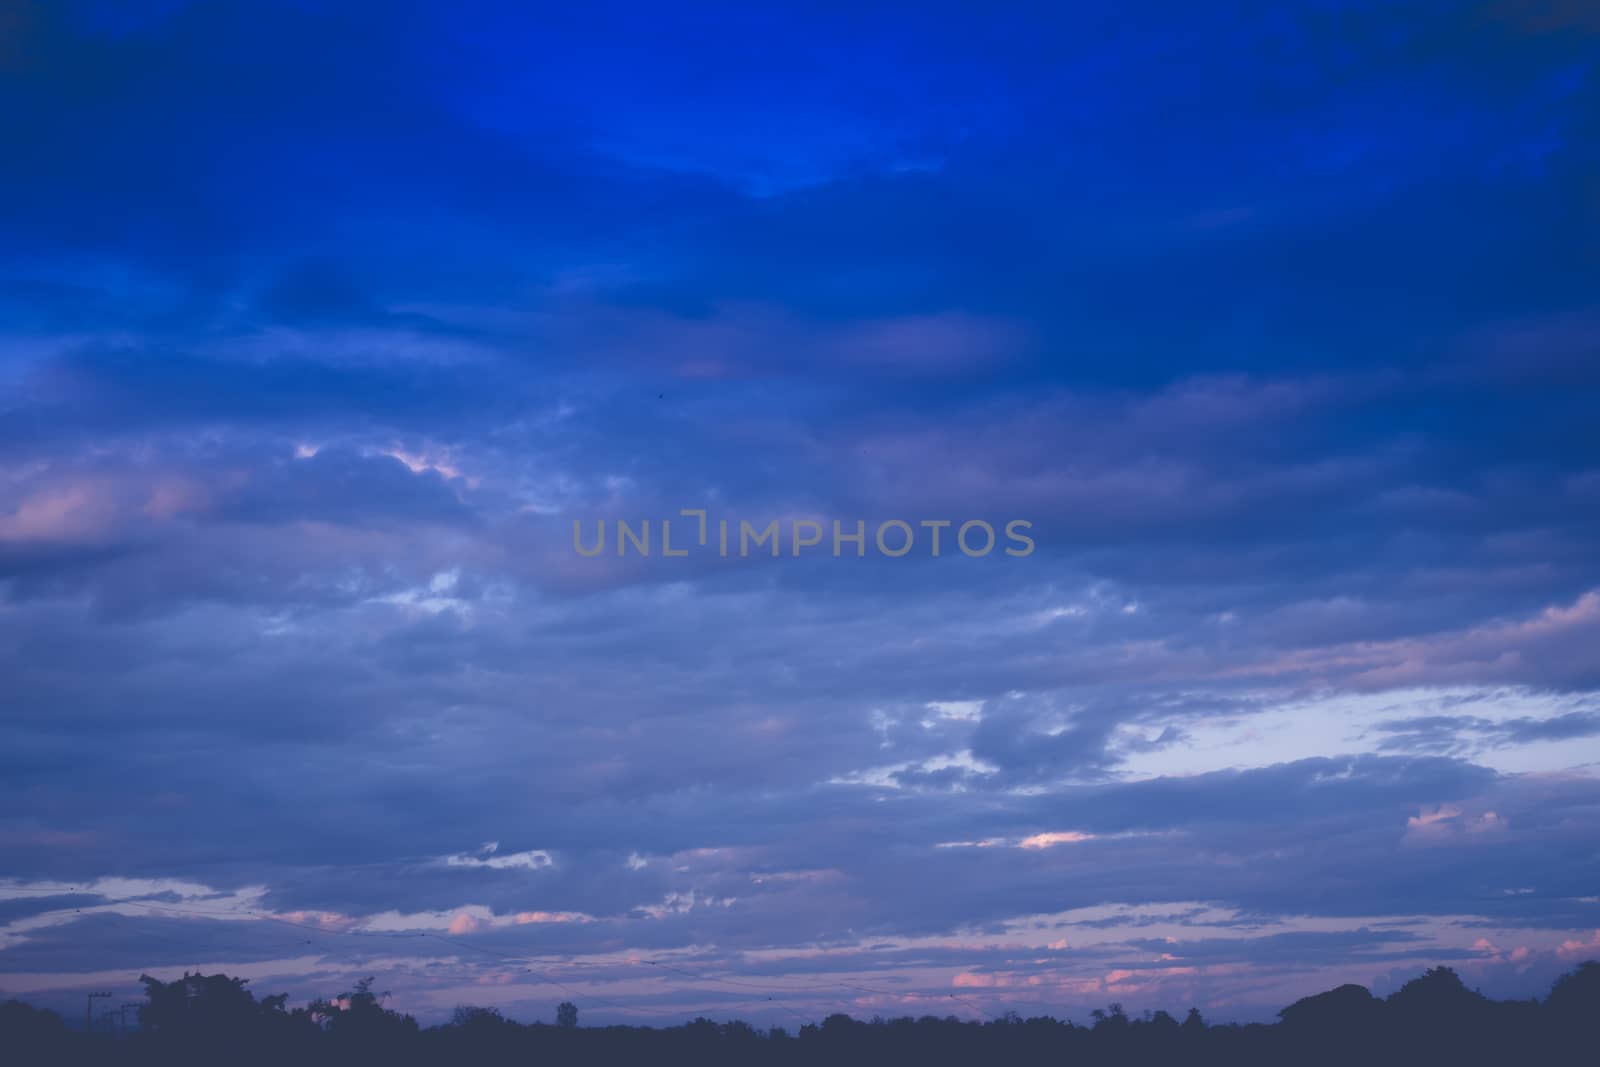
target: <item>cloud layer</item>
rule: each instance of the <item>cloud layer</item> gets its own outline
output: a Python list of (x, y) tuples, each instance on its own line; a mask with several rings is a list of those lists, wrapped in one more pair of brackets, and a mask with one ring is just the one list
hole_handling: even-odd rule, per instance
[[(310, 995), (369, 971), (425, 1017), (470, 1000), (535, 1015), (574, 995), (591, 1018), (806, 1012), (1083, 1010), (1110, 999), (1244, 1018), (1343, 980), (1393, 985), (1429, 962), (1457, 962), (1490, 992), (1535, 992), (1599, 938), (1600, 474), (1594, 26), (1513, 4), (1321, 5), (1272, 17), (1161, 3), (1050, 15), (620, 10), (457, 12), (182, 3), (21, 5), (0, 34), (0, 593), (0, 990), (71, 1004), (71, 990), (202, 964)], [(1032, 555), (596, 556), (573, 551), (572, 522), (683, 522), (682, 508), (752, 522), (1031, 521)]]

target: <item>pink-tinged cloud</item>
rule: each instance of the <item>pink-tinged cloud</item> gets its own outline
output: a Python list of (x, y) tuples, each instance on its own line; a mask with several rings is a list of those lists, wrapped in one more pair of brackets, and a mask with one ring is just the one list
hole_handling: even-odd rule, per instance
[(143, 522), (163, 522), (204, 511), (211, 505), (207, 488), (194, 478), (152, 474), (137, 470), (121, 472), (117, 477), (75, 475), (48, 485), (48, 476), (16, 500), (8, 514), (0, 502), (0, 543), (75, 544), (102, 542), (115, 536), (121, 529)]
[(1600, 929), (1596, 929), (1586, 938), (1581, 937), (1564, 940), (1557, 948), (1557, 954), (1564, 958), (1588, 958), (1600, 953)]
[(954, 976), (952, 983), (956, 988), (991, 988), (1000, 984), (996, 976), (985, 974), (978, 974), (967, 972), (962, 972)]
[(1282, 654), (1223, 671), (1221, 677), (1273, 679), (1308, 677), (1327, 684), (1337, 681), (1366, 690), (1394, 689), (1425, 685), (1480, 684), (1537, 680), (1547, 683), (1554, 677), (1577, 675), (1593, 667), (1590, 651), (1600, 640), (1600, 590), (1588, 590), (1569, 603), (1552, 605), (1525, 619), (1497, 621), (1465, 629), (1391, 641), (1348, 642)]
[(205, 510), (210, 505), (210, 498), (204, 487), (192, 479), (178, 478), (161, 479), (151, 486), (141, 510), (145, 516), (160, 521), (170, 520), (186, 514), (194, 514)]
[(41, 490), (22, 499), (10, 514), (0, 514), (0, 542), (24, 543), (77, 542), (96, 540), (110, 532), (117, 518), (118, 501), (106, 486), (86, 482)]
[(575, 923), (587, 923), (595, 921), (593, 917), (584, 913), (567, 911), (524, 911), (514, 915), (513, 920), (516, 925)]
[(469, 913), (464, 912), (454, 916), (446, 928), (451, 935), (464, 935), (473, 933), (481, 929), (486, 925), (484, 920)]
[(1424, 842), (1458, 838), (1462, 836), (1494, 833), (1508, 829), (1508, 822), (1493, 810), (1470, 813), (1455, 805), (1446, 804), (1430, 809), (1424, 809), (1407, 819), (1405, 836), (1407, 840)]
[(332, 912), (304, 911), (293, 911), (277, 914), (275, 918), (301, 925), (310, 925), (331, 931), (339, 931), (347, 929), (355, 925), (357, 921), (354, 917)]
[(1077, 843), (1094, 839), (1096, 835), (1087, 833), (1072, 831), (1060, 831), (1038, 833), (1025, 838), (1020, 843), (1020, 847), (1026, 849), (1042, 850), (1063, 844)]

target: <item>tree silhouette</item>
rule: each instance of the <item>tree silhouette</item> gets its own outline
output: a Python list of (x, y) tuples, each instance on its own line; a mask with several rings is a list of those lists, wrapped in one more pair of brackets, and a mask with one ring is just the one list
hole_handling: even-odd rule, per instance
[(1591, 1062), (1600, 1032), (1600, 963), (1588, 962), (1556, 981), (1544, 1001), (1494, 1001), (1474, 991), (1449, 967), (1432, 968), (1383, 1000), (1359, 986), (1347, 985), (1291, 1003), (1273, 1025), (1213, 1025), (1191, 1008), (1182, 1022), (1161, 1009), (1131, 1017), (1119, 1003), (1091, 1012), (1092, 1026), (1007, 1012), (986, 1022), (931, 1016), (858, 1020), (839, 1012), (794, 1031), (700, 1018), (677, 1027), (594, 1026), (579, 1029), (575, 1004), (562, 1002), (554, 1025), (517, 1023), (493, 1008), (461, 1005), (443, 1025), (421, 1030), (411, 1017), (388, 1008), (369, 977), (336, 996), (290, 1009), (283, 994), (256, 999), (244, 979), (187, 972), (171, 982), (141, 975), (146, 994), (138, 1031), (122, 1039), (70, 1030), (56, 1014), (13, 1001), (0, 1005), (0, 1060), (7, 1064), (101, 1064), (131, 1067), (182, 1067), (214, 1064), (309, 1067), (375, 1063), (394, 1066), (523, 1063), (751, 1065), (846, 1067), (899, 1063), (968, 1067), (985, 1063), (1096, 1065), (1321, 1065), (1347, 1067)]
[[(1587, 961), (1580, 964), (1576, 970), (1563, 976), (1556, 981), (1545, 1003), (1548, 1009), (1558, 1016), (1576, 1018), (1592, 1010), (1600, 1001), (1600, 961)], [(1586, 1016), (1590, 1024), (1600, 1024), (1600, 1018), (1591, 1014)]]

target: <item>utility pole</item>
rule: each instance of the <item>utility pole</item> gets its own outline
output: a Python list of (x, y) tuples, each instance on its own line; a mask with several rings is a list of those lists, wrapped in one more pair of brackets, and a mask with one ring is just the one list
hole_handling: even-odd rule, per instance
[(86, 1026), (85, 1030), (86, 1034), (92, 1034), (93, 1030), (92, 1003), (94, 999), (103, 998), (110, 998), (113, 994), (110, 992), (88, 992), (86, 1002)]
[(122, 1005), (119, 1010), (122, 1037), (127, 1035), (127, 1023), (126, 1014), (129, 1008), (137, 1009), (143, 1006), (141, 1002), (130, 1002)]

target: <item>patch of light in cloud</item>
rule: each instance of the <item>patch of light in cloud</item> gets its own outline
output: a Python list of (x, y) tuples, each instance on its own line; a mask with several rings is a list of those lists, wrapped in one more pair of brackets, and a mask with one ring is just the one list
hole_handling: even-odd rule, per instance
[[(1129, 742), (1122, 772), (1130, 779), (1199, 774), (1230, 769), (1248, 769), (1318, 757), (1406, 751), (1404, 735), (1394, 724), (1429, 717), (1473, 718), (1490, 728), (1516, 721), (1545, 721), (1600, 706), (1593, 695), (1575, 696), (1508, 687), (1409, 688), (1375, 693), (1333, 693), (1258, 705), (1241, 711), (1204, 716), (1146, 720), (1120, 729), (1116, 738)], [(1464, 731), (1456, 738), (1461, 748), (1453, 753), (1505, 774), (1600, 769), (1600, 735), (1554, 739), (1507, 740)], [(1181, 727), (1183, 741), (1151, 750), (1140, 745), (1148, 733), (1170, 724)]]
[(927, 708), (938, 716), (946, 719), (976, 721), (981, 717), (984, 701), (978, 700), (964, 700), (960, 701), (934, 701), (927, 703)]
[(1038, 833), (1025, 838), (1019, 843), (1019, 847), (1026, 849), (1042, 850), (1063, 844), (1076, 843), (1093, 840), (1096, 835), (1087, 833), (1072, 831), (1059, 831)]
[(459, 568), (434, 574), (426, 586), (420, 586), (371, 598), (369, 602), (391, 604), (417, 610), (426, 614), (438, 614), (448, 610), (469, 615), (473, 606), (467, 601), (454, 595), (460, 576)]
[(447, 856), (441, 861), (445, 866), (474, 868), (539, 870), (554, 866), (553, 858), (545, 850), (530, 850), (514, 853), (498, 854), (498, 842), (489, 842), (478, 854), (460, 853)]

